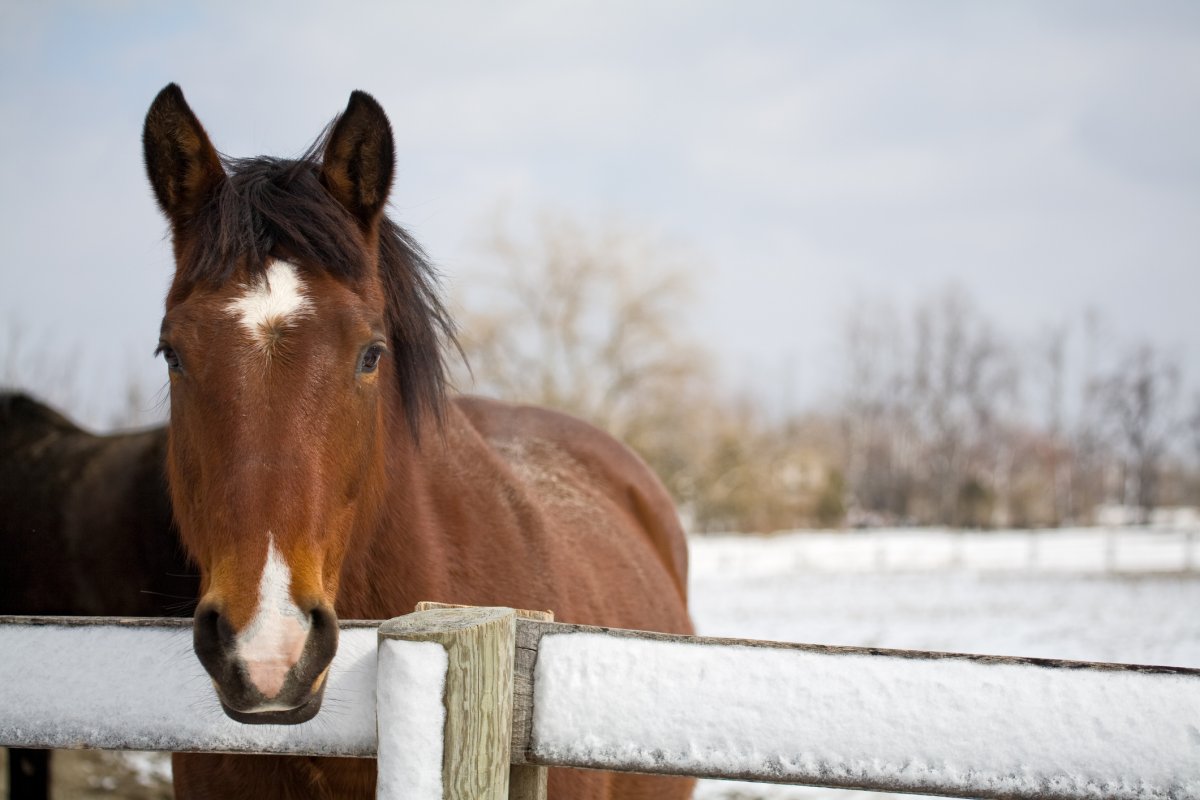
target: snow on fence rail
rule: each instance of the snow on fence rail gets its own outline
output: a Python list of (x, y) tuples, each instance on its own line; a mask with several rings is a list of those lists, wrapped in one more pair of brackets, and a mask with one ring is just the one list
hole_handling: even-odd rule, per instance
[[(510, 609), (432, 609), (383, 623), (343, 623), (340, 651), (330, 674), (326, 707), (315, 720), (298, 726), (243, 726), (226, 719), (211, 696), (209, 682), (191, 653), (188, 621), (0, 618), (0, 745), (284, 753), (380, 757), (380, 798), (509, 798), (509, 771), (566, 766), (954, 796), (1024, 798), (1200, 798), (1200, 670), (763, 642), (643, 633), (520, 619)], [(525, 784), (513, 797), (536, 798), (542, 790)]]
[(216, 702), (210, 679), (192, 651), (192, 619), (146, 619), (18, 617), (0, 617), (0, 745), (25, 747), (234, 752), (261, 752), (350, 756), (375, 756), (376, 622), (343, 622), (324, 702), (331, 713), (297, 726), (244, 725), (227, 718)]

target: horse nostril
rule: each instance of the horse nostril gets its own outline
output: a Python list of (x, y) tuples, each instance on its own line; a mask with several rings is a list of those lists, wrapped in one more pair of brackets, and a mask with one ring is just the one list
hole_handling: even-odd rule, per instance
[(204, 638), (205, 640), (215, 642), (219, 638), (218, 629), (220, 622), (220, 613), (214, 608), (204, 610), (198, 609), (194, 619), (194, 627), (196, 638)]
[(336, 614), (330, 606), (323, 604), (318, 604), (310, 612), (311, 627), (307, 647), (311, 663), (319, 669), (323, 671), (332, 661), (337, 649), (339, 636), (338, 621)]
[(202, 664), (212, 671), (218, 668), (224, 654), (232, 645), (234, 637), (232, 628), (216, 607), (210, 606), (200, 606), (194, 616), (193, 642), (195, 650)]
[(330, 609), (323, 605), (315, 605), (309, 613), (309, 616), (313, 633), (318, 634), (326, 633), (330, 629), (336, 629), (337, 623), (336, 615)]

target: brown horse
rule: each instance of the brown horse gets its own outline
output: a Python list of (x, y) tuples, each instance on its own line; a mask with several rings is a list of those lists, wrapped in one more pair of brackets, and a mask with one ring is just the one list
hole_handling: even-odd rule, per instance
[(190, 614), (198, 589), (174, 529), (166, 482), (166, 431), (162, 428), (103, 436), (87, 433), (53, 409), (22, 393), (0, 393), (0, 596), (0, 614), (147, 616), (169, 616), (176, 608)]
[[(166, 432), (164, 428), (105, 436), (88, 433), (54, 410), (23, 393), (0, 393), (0, 614), (41, 615), (169, 616), (190, 614), (197, 596), (197, 581), (174, 532), (165, 476)], [(49, 750), (13, 749), (9, 755), (9, 793), (14, 800), (44, 800), (49, 794)]]
[[(182, 540), (201, 570), (201, 600), (195, 615), (195, 651), (212, 677), (222, 708), (240, 722), (296, 723), (316, 715), (337, 640), (337, 618), (382, 618), (410, 612), (418, 600), (547, 609), (567, 621), (680, 633), (692, 631), (686, 608), (686, 545), (672, 502), (652, 472), (625, 447), (593, 427), (552, 411), (447, 395), (442, 349), (453, 333), (420, 248), (383, 214), (394, 169), (392, 130), (380, 105), (366, 93), (354, 92), (345, 111), (307, 155), (295, 160), (260, 158), (223, 162), (175, 84), (160, 92), (147, 115), (143, 139), (149, 180), (172, 229), (176, 268), (159, 343), (170, 373), (169, 483)], [(368, 761), (177, 753), (173, 760), (179, 798), (366, 797), (373, 795), (375, 765)], [(683, 798), (691, 792), (691, 780), (562, 770), (551, 772), (550, 791), (555, 798)]]

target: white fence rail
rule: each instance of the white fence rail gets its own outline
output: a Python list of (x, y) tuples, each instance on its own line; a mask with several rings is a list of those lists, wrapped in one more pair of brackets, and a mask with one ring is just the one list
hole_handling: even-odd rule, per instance
[[(969, 797), (1042, 798), (1200, 798), (1200, 670), (835, 647), (651, 634), (519, 619), (508, 609), (437, 609), (392, 620), (377, 634), (376, 623), (346, 623), (329, 682), (329, 705), (314, 721), (293, 727), (243, 726), (225, 719), (191, 650), (188, 621), (23, 619), (0, 617), (0, 745), (379, 756), (381, 797), (507, 797), (508, 772), (497, 768), (480, 778), (480, 763), (581, 767)], [(445, 740), (435, 755), (420, 749), (432, 725)], [(477, 713), (479, 723), (459, 715), (464, 708)], [(489, 637), (464, 640), (484, 629)]]
[(227, 718), (217, 704), (211, 682), (192, 650), (191, 619), (30, 618), (0, 617), (0, 745), (25, 747), (224, 752), (262, 752), (316, 755), (375, 756), (376, 623), (344, 623), (329, 680), (327, 701), (337, 712), (293, 727), (244, 725)]
[(705, 541), (704, 549), (695, 548), (691, 569), (693, 578), (732, 569), (739, 574), (764, 575), (809, 571), (839, 573), (947, 571), (1105, 574), (1200, 573), (1200, 531), (1133, 528), (1082, 528), (1078, 529), (984, 531), (921, 529), (783, 533), (770, 536), (725, 535), (697, 535)]

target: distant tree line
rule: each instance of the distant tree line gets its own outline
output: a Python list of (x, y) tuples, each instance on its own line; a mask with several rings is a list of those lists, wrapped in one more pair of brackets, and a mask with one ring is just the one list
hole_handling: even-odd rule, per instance
[[(837, 413), (842, 431), (840, 462), (845, 468), (851, 509), (862, 518), (962, 526), (1047, 526), (1092, 522), (1097, 508), (1107, 504), (1136, 508), (1143, 521), (1157, 505), (1197, 503), (1196, 468), (1200, 453), (1187, 446), (1188, 426), (1178, 359), (1152, 343), (1113, 344), (1093, 314), (1077, 330), (1064, 326), (1044, 329), (1033, 341), (1020, 341), (1000, 332), (963, 292), (950, 290), (921, 302), (906, 319), (887, 306), (849, 315), (844, 340), (848, 374)], [(1080, 368), (1069, 374), (1066, 353), (1073, 333), (1083, 352)], [(1192, 401), (1191, 419), (1200, 415), (1200, 397)]]
[(618, 227), (592, 231), (564, 217), (546, 215), (519, 235), (501, 215), (480, 250), (488, 279), (469, 284), (459, 295), (464, 346), (472, 372), (458, 375), (463, 389), (557, 407), (603, 426), (635, 448), (664, 479), (693, 530), (759, 530), (907, 523), (973, 527), (1087, 524), (1104, 504), (1134, 507), (1144, 517), (1159, 505), (1200, 504), (1200, 395), (1186, 402), (1178, 357), (1151, 343), (1115, 343), (1096, 314), (1085, 315), (1080, 324), (1046, 327), (1029, 340), (1004, 332), (961, 290), (947, 289), (904, 309), (888, 301), (859, 303), (847, 311), (835, 355), (844, 370), (832, 405), (769, 415), (755, 398), (715, 389), (711, 357), (679, 332), (690, 301), (691, 259), (643, 234)]

